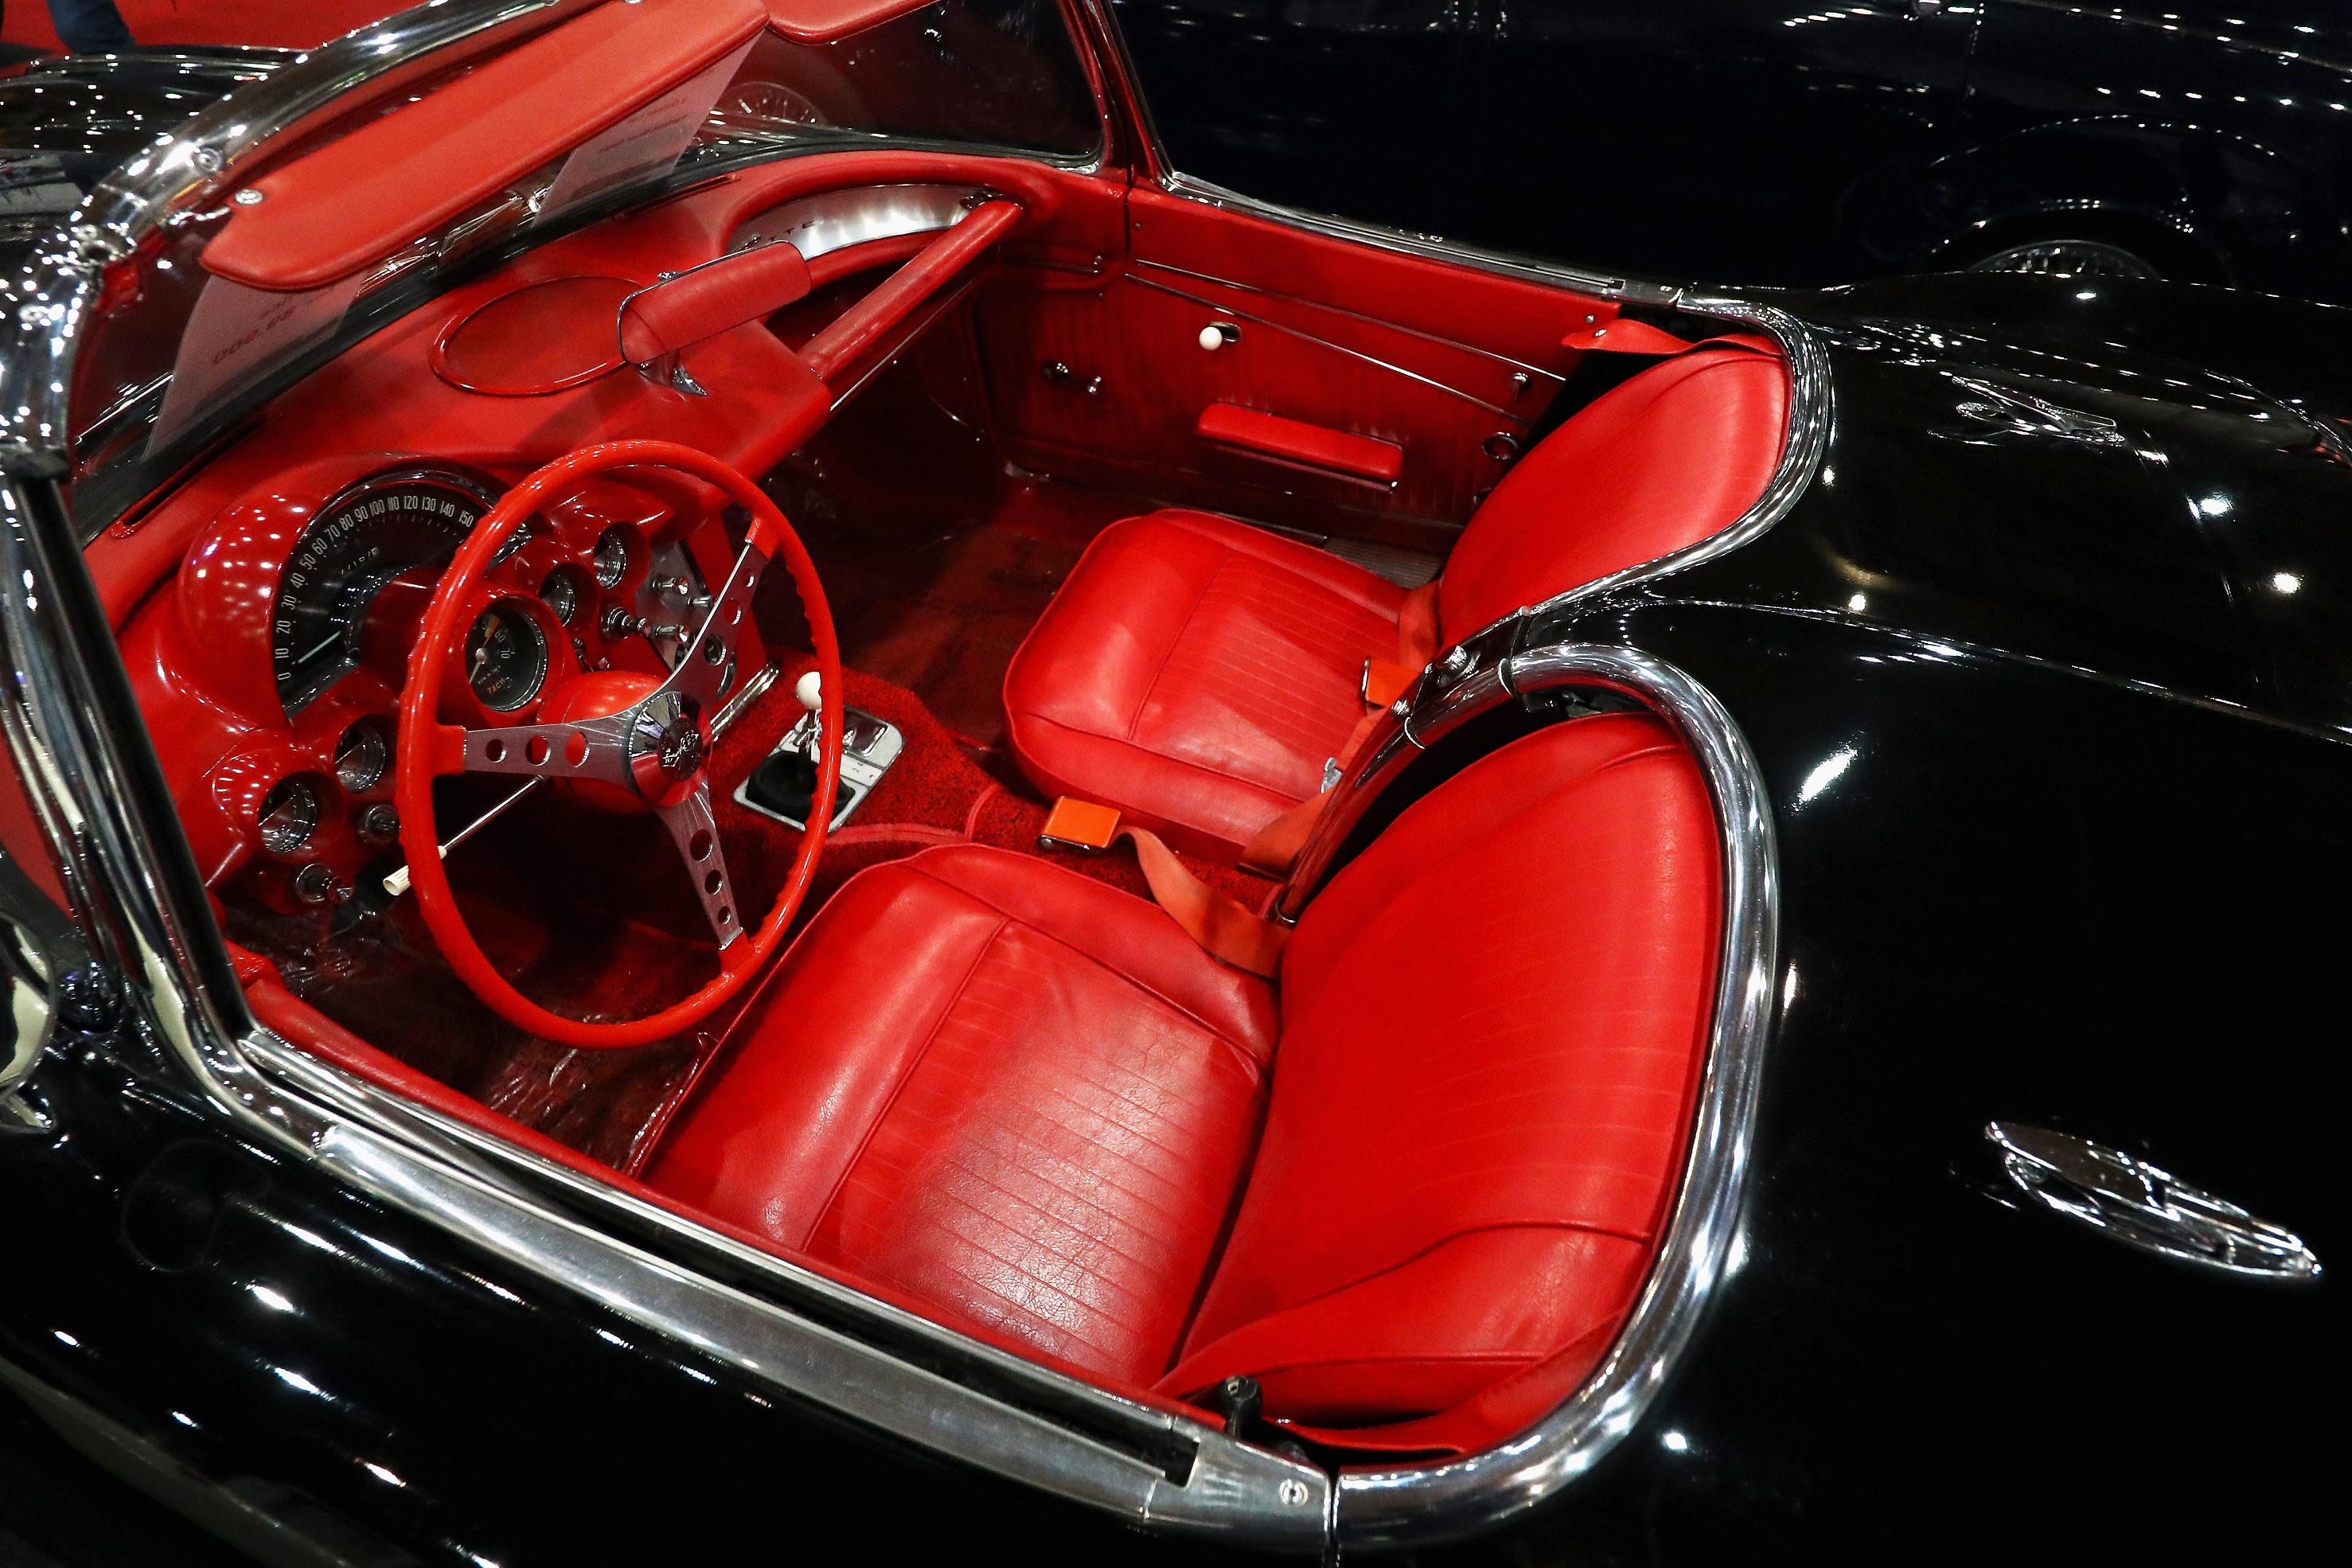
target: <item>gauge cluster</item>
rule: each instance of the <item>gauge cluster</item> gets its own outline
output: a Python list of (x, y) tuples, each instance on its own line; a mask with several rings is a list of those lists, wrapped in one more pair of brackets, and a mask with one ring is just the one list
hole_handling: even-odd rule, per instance
[[(363, 876), (379, 877), (397, 865), (399, 821), (392, 800), (400, 690), (430, 596), (450, 560), (506, 489), (495, 476), (470, 468), (378, 458), (313, 463), (224, 510), (189, 553), (173, 591), (148, 604), (126, 628), (123, 646), (205, 879), (216, 889), (235, 880), (279, 910), (344, 903)], [(469, 727), (529, 722), (548, 695), (583, 672), (622, 668), (663, 675), (688, 647), (694, 620), (733, 560), (725, 526), (680, 495), (603, 477), (528, 519), (496, 552), (446, 654), (464, 679), (445, 683), (440, 720)], [(743, 657), (765, 663), (755, 634), (743, 641)]]

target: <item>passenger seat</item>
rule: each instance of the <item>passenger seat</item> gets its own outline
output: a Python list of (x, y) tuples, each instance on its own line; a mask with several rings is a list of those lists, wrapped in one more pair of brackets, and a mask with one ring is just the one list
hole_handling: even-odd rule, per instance
[(1211, 513), (1169, 509), (1114, 524), (1097, 538), (1013, 660), (1003, 686), (1008, 737), (1024, 773), (1048, 796), (1075, 795), (1111, 806), (1181, 850), (1231, 863), (1261, 828), (1320, 789), (1326, 761), (1339, 752), (1365, 710), (1360, 692), (1368, 658), (1419, 667), (1437, 651), (1520, 608), (1705, 539), (1739, 519), (1761, 495), (1779, 464), (1789, 403), (1787, 370), (1779, 357), (1735, 343), (1709, 343), (1650, 367), (1580, 411), (1528, 455), (1472, 517), (1430, 600), (1321, 550)]

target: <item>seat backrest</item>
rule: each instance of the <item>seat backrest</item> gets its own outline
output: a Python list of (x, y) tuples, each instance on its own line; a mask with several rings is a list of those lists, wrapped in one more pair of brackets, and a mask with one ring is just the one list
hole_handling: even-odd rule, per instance
[(1367, 1447), (1472, 1449), (1518, 1429), (1570, 1392), (1604, 1352), (1644, 1278), (1681, 1171), (1717, 986), (1722, 895), (1718, 828), (1702, 775), (1671, 730), (1647, 714), (1605, 714), (1551, 726), (1482, 759), (1405, 812), (1307, 908), (1280, 973), (1282, 1023), (1267, 1120), (1230, 1237), (1165, 1390), (1188, 1394), (1237, 1372), (1261, 1380), (1267, 1413)]
[(1788, 368), (1778, 356), (1735, 346), (1706, 346), (1653, 365), (1581, 409), (1527, 455), (1473, 516), (1448, 560), (1439, 586), (1439, 623), (1444, 641), (1456, 641), (1513, 611), (1702, 540), (1738, 521), (1763, 493), (1780, 462), (1789, 405)]

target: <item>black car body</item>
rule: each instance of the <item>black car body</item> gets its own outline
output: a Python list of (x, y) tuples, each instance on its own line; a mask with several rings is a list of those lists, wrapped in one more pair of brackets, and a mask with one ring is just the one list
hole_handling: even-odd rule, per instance
[(2157, 276), (2343, 302), (2352, 299), (2344, 174), (2352, 142), (2352, 70), (2342, 14), (2317, 3), (2099, 7), (2009, 0), (1946, 5), (1892, 0), (1820, 7), (1763, 0), (1540, 0), (1505, 5), (1427, 2), (1306, 7), (1122, 0), (1118, 12), (1177, 166), (1251, 196), (1633, 274), (1731, 284), (1818, 286), (1909, 271), (1983, 266)]
[[(249, 1016), (65, 500), (67, 470), (37, 418), (11, 422), (4, 533), (12, 826), (1, 885), (18, 1025), (0, 1130), (12, 1261), (0, 1291), (0, 1377), (49, 1423), (134, 1482), (268, 1562), (587, 1563), (752, 1551), (1196, 1560), (1266, 1549), (1435, 1562), (1636, 1563), (2236, 1551), (2247, 1538), (2234, 1499), (2326, 1524), (2334, 1455), (2307, 1430), (2325, 1393), (2343, 1209), (2320, 1059), (2336, 1015), (2335, 895), (2352, 873), (2352, 667), (2347, 663), (2352, 337), (2330, 310), (2143, 282), (1979, 275), (1731, 299), (1634, 283), (1612, 289), (1645, 321), (1690, 335), (1742, 324), (1781, 343), (1799, 390), (1787, 458), (1770, 492), (1727, 534), (1505, 619), (1426, 674), (1347, 810), (1366, 830), (1476, 752), (1593, 699), (1721, 710), (1725, 786), (1747, 804), (1746, 986), (1717, 1039), (1728, 1082), (1712, 1150), (1718, 1184), (1663, 1342), (1567, 1445), (1536, 1438), (1417, 1488), (1394, 1470), (1330, 1475), (1202, 1425), (1090, 1402), (1068, 1382), (888, 1310), (314, 1061)], [(53, 247), (16, 277), (11, 390), (69, 306), (95, 271)], [(1284, 1531), (1269, 1488), (1313, 1477), (1328, 1510)], [(1354, 240), (1486, 268), (1522, 265), (1391, 235)], [(356, 46), (280, 80), (366, 81)]]

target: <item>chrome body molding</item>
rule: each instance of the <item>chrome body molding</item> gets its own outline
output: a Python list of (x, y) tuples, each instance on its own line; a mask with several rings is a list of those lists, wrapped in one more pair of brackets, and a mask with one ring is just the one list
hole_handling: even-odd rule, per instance
[(1753, 1123), (1777, 988), (1778, 871), (1771, 808), (1758, 764), (1735, 722), (1713, 695), (1678, 669), (1639, 650), (1570, 643), (1520, 653), (1454, 689), (1442, 716), (1428, 721), (1433, 737), (1509, 696), (1570, 686), (1598, 687), (1633, 697), (1673, 726), (1689, 747), (1707, 784), (1718, 816), (1723, 858), (1725, 909), (1717, 996), (1686, 1170), (1651, 1275), (1608, 1357), (1578, 1392), (1528, 1431), (1481, 1454), (1446, 1463), (1340, 1472), (1335, 1542), (1342, 1550), (1416, 1545), (1475, 1532), (1532, 1507), (1586, 1472), (1636, 1426), (1689, 1344), (1709, 1298), (1732, 1267), (1750, 1153)]
[(856, 186), (822, 192), (783, 203), (748, 220), (729, 237), (730, 252), (776, 241), (790, 243), (806, 260), (873, 241), (947, 229), (969, 215), (968, 199), (978, 194), (979, 186), (940, 184), (909, 184), (880, 186)]
[(2000, 1157), (2004, 1173), (2017, 1190), (2034, 1204), (2094, 1228), (2140, 1250), (2233, 1274), (2313, 1283), (2323, 1272), (2318, 1258), (2299, 1236), (2179, 1180), (2168, 1173), (2125, 1152), (2076, 1136), (2018, 1123), (1993, 1121), (1983, 1133)]
[[(257, 1109), (341, 1179), (437, 1223), (523, 1269), (566, 1284), (670, 1342), (681, 1354), (704, 1358), (898, 1436), (1065, 1497), (1173, 1531), (1241, 1536), (1270, 1548), (1313, 1552), (1322, 1545), (1330, 1483), (1323, 1473), (1165, 1412), (1116, 1398), (894, 1309), (495, 1140), (425, 1108), (399, 1102), (385, 1131), (371, 1125), (383, 1092), (257, 1029), (242, 1048), (264, 1070)], [(609, 1236), (531, 1198), (499, 1163), (537, 1165), (536, 1178), (575, 1199), (624, 1210), (637, 1226), (715, 1250), (834, 1307), (870, 1316), (949, 1356), (969, 1356), (999, 1381), (1034, 1388), (1041, 1403), (1100, 1402), (1132, 1436), (1126, 1445), (1102, 1441)], [(426, 1155), (391, 1127), (430, 1136), (441, 1159)]]

